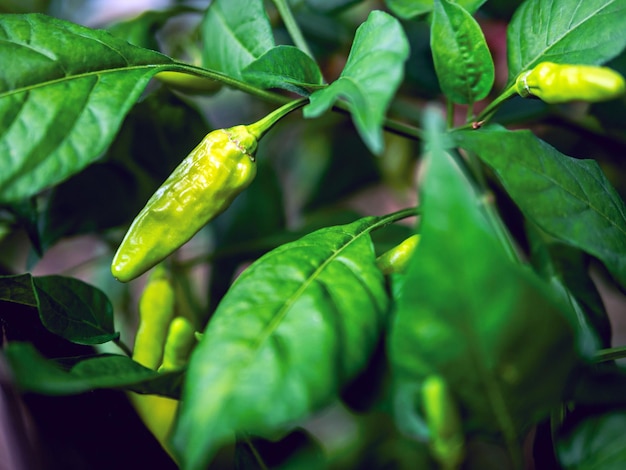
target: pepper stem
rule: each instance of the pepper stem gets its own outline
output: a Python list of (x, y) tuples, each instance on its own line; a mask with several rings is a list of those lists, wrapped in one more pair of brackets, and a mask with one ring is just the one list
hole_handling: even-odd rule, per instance
[(281, 119), (291, 112), (303, 106), (308, 100), (308, 98), (303, 98), (301, 99), (292, 101), (275, 110), (258, 121), (247, 126), (248, 131), (258, 140), (268, 131)]

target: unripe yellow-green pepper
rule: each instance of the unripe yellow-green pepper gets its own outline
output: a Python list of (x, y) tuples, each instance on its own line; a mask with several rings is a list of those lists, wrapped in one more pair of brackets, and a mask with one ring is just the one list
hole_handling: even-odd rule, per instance
[(189, 320), (184, 317), (180, 316), (173, 319), (170, 325), (165, 345), (162, 363), (158, 370), (160, 372), (165, 372), (182, 368), (187, 364), (191, 352), (196, 343), (195, 329)]
[(542, 62), (529, 71), (522, 73), (517, 77), (515, 85), (517, 93), (523, 97), (534, 96), (550, 104), (555, 104), (578, 100), (590, 102), (599, 102), (613, 99), (623, 95), (626, 90), (626, 84), (623, 76), (609, 68), (596, 66), (564, 64), (558, 64), (550, 62)]
[(385, 274), (390, 274), (403, 272), (406, 268), (410, 259), (416, 248), (420, 239), (420, 234), (415, 234), (408, 238), (398, 245), (392, 248), (378, 257), (376, 261), (378, 268)]
[(289, 112), (303, 105), (306, 100), (298, 100), (287, 104), (255, 123), (247, 126), (242, 125), (210, 132), (181, 163), (154, 194), (132, 223), (114, 257), (111, 270), (114, 277), (123, 282), (132, 280), (160, 262), (189, 240), (207, 223), (228, 208), (237, 195), (250, 185), (256, 174), (255, 154), (258, 140), (281, 118)]
[(175, 295), (174, 288), (163, 265), (159, 265), (151, 272), (146, 285), (139, 300), (139, 323), (135, 339), (132, 359), (150, 369), (156, 370), (162, 362), (164, 346), (166, 341), (169, 326), (174, 316), (175, 310)]
[(459, 468), (464, 458), (464, 436), (457, 406), (444, 379), (436, 374), (427, 377), (422, 385), (422, 398), (425, 415), (430, 434), (430, 447), (432, 455), (440, 464), (443, 469), (450, 470)]
[[(149, 369), (156, 370), (162, 362), (164, 347), (170, 323), (174, 315), (175, 301), (174, 290), (163, 265), (158, 265), (150, 275), (139, 302), (139, 324), (133, 350), (133, 359)], [(167, 438), (172, 427), (178, 406), (178, 400), (154, 395), (146, 395), (129, 392), (128, 395), (139, 416), (147, 427), (168, 453), (172, 454), (167, 444)]]

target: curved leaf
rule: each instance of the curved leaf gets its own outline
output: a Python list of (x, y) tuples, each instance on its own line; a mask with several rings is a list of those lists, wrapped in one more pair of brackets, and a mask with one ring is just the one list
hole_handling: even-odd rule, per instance
[(241, 79), (241, 71), (249, 64), (261, 56), (275, 45), (271, 26), (264, 7), (263, 0), (215, 0), (210, 4), (202, 23), (202, 35), (204, 44), (203, 57), (203, 65), (207, 68), (222, 72), (231, 77)]
[(404, 65), (409, 53), (409, 44), (401, 25), (395, 18), (381, 11), (372, 11), (367, 20), (358, 29), (346, 64), (339, 78), (326, 88), (315, 92), (310, 97), (310, 104), (303, 108), (304, 117), (318, 117), (331, 107), (338, 98), (343, 97), (348, 101), (353, 118), (360, 135), (372, 152), (379, 153), (383, 150), (382, 124), (386, 110), (402, 79), (404, 72)]
[(262, 436), (280, 429), (318, 409), (336, 395), (342, 385), (364, 367), (377, 342), (387, 311), (387, 299), (382, 275), (375, 265), (375, 255), (368, 232), (379, 219), (367, 218), (348, 225), (322, 229), (278, 248), (259, 259), (240, 276), (226, 295), (208, 325), (202, 341), (192, 355), (185, 385), (179, 420), (174, 436), (174, 445), (182, 460), (184, 468), (204, 468), (214, 452), (236, 432), (248, 432)]
[(530, 69), (542, 61), (549, 61), (559, 63), (586, 64), (601, 64), (618, 55), (626, 46), (626, 3), (622, 0), (527, 0), (516, 11), (508, 28), (507, 37), (507, 46), (509, 77), (509, 82), (513, 82), (520, 73)]
[(120, 334), (115, 332), (113, 318), (113, 307), (104, 293), (98, 289), (77, 279), (53, 275), (53, 276), (32, 277), (32, 281), (40, 317), (45, 327), (50, 331), (72, 342), (79, 344), (101, 344), (117, 338)]
[(265, 88), (282, 88), (304, 96), (310, 95), (309, 88), (319, 88), (323, 82), (322, 74), (316, 62), (309, 56), (296, 47), (283, 45), (274, 47), (243, 69), (242, 73), (243, 79), (252, 84)]
[(431, 28), (431, 36), (430, 40), (435, 69), (443, 92), (453, 102), (461, 104), (470, 104), (484, 98), (489, 92), (494, 83), (495, 75), (494, 63), (481, 28), (473, 17), (460, 6), (445, 0), (435, 0)]
[(3, 351), (11, 367), (13, 376), (19, 388), (23, 391), (51, 395), (70, 395), (82, 393), (101, 388), (116, 388), (130, 390), (140, 393), (157, 394), (177, 399), (180, 395), (182, 371), (160, 373), (146, 368), (126, 356), (108, 354), (67, 359), (49, 360), (42, 356), (31, 343), (12, 342)]
[(94, 30), (39, 14), (24, 15), (1, 15), (0, 20), (0, 60), (3, 65), (0, 77), (0, 203), (15, 201), (31, 196), (79, 171), (101, 154), (111, 142), (129, 108), (133, 105), (160, 64), (171, 64), (171, 59), (158, 53), (133, 46), (103, 31)]
[(554, 405), (560, 402), (566, 381), (578, 361), (572, 325), (535, 276), (510, 260), (495, 235), (481, 209), (482, 201), (452, 158), (443, 151), (443, 143), (427, 121), (431, 154), (426, 163), (426, 173), (421, 187), (422, 219), (420, 226), (421, 239), (408, 269), (390, 334), (389, 344), (395, 387), (397, 422), (409, 433), (423, 437), (427, 432), (418, 410), (422, 382), (427, 375), (438, 374), (445, 378), (461, 408), (465, 429), (470, 432), (499, 433), (513, 450), (528, 427), (546, 416)]
[(622, 285), (626, 286), (626, 206), (594, 160), (579, 160), (564, 155), (528, 131), (511, 131), (485, 128), (478, 131), (465, 131), (456, 133), (456, 139), (461, 147), (473, 151), (496, 171), (506, 190), (527, 217), (534, 221), (543, 230), (564, 243), (574, 246), (600, 259)]

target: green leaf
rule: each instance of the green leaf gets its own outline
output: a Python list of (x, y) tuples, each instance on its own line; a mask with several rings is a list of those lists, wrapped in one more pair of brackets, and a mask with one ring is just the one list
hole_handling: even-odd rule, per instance
[(49, 395), (69, 395), (87, 392), (97, 388), (121, 388), (141, 393), (152, 393), (176, 398), (180, 397), (180, 389), (182, 372), (158, 373), (142, 366), (126, 356), (114, 355), (104, 355), (75, 358), (68, 360), (61, 359), (57, 361), (49, 360), (40, 355), (31, 343), (12, 342), (3, 351), (9, 363), (17, 386), (24, 392), (32, 392)]
[(33, 277), (32, 281), (37, 301), (37, 305), (42, 322), (48, 330), (72, 342), (79, 344), (98, 344), (107, 342), (119, 338), (119, 333), (115, 332), (113, 320), (113, 307), (104, 293), (98, 289), (77, 279), (53, 275), (54, 276)]
[(484, 98), (490, 91), (495, 79), (495, 71), (492, 58), (484, 36), (480, 27), (474, 18), (460, 6), (445, 0), (436, 0), (434, 4), (430, 41), (435, 69), (443, 92), (453, 102), (461, 104), (470, 104)]
[(19, 274), (21, 275), (1, 276), (0, 279), (0, 301), (3, 301), (15, 303), (33, 307), (37, 307), (37, 300), (34, 293), (30, 274)]
[(242, 70), (242, 78), (249, 83), (264, 88), (282, 88), (307, 97), (310, 93), (309, 89), (319, 88), (323, 82), (322, 74), (317, 64), (313, 59), (296, 47), (280, 45), (269, 50)]
[(626, 4), (621, 0), (526, 0), (515, 13), (508, 28), (507, 37), (507, 46), (509, 77), (509, 83), (513, 82), (520, 73), (529, 70), (542, 61), (549, 61), (559, 63), (586, 64), (601, 64), (618, 55), (626, 46)]
[[(429, 13), (433, 10), (435, 0), (385, 0), (385, 2), (393, 14), (403, 19), (411, 19), (417, 16)], [(486, 0), (457, 0), (452, 2), (462, 7), (471, 14), (475, 13)]]
[(306, 416), (329, 402), (344, 384), (364, 368), (377, 342), (386, 317), (388, 301), (382, 275), (375, 265), (375, 256), (369, 232), (379, 222), (378, 218), (366, 218), (348, 225), (326, 228), (312, 233), (294, 242), (283, 245), (262, 257), (241, 274), (219, 305), (190, 361), (178, 423), (173, 438), (174, 446), (185, 468), (204, 468), (219, 445), (228, 441), (234, 432), (245, 432), (265, 437)]
[(482, 201), (454, 160), (443, 151), (444, 143), (440, 134), (441, 118), (437, 115), (436, 122), (428, 112), (425, 127), (429, 136), (429, 155), (420, 195), (422, 203), (421, 239), (406, 273), (404, 287), (390, 331), (389, 344), (396, 399), (396, 419), (399, 426), (411, 434), (424, 437), (427, 431), (418, 411), (422, 382), (427, 375), (438, 374), (449, 384), (464, 416), (464, 427), (467, 432), (501, 433), (514, 459), (518, 442), (531, 425), (546, 416), (552, 407), (560, 402), (566, 381), (578, 361), (571, 324), (561, 311), (560, 306), (544, 288), (540, 280), (527, 269), (513, 262), (506, 254), (481, 209)]
[(559, 461), (565, 470), (574, 469), (622, 470), (626, 461), (626, 447), (623, 443), (623, 431), (626, 425), (626, 409), (614, 409), (604, 413), (592, 415), (584, 419), (562, 436), (559, 437), (556, 447)]
[(577, 249), (557, 242), (535, 226), (529, 222), (526, 231), (531, 249), (531, 258), (534, 265), (541, 276), (549, 282), (555, 292), (561, 294), (566, 302), (570, 304), (575, 312), (581, 333), (580, 338), (587, 344), (581, 345), (580, 349), (594, 353), (597, 349), (609, 347), (611, 342), (611, 325), (601, 297), (589, 273), (589, 256)]
[(260, 57), (275, 45), (270, 23), (262, 0), (215, 0), (210, 4), (202, 23), (202, 35), (204, 44), (203, 65), (207, 68), (222, 72), (231, 77), (241, 79), (241, 71), (248, 65)]
[(170, 64), (171, 59), (155, 52), (136, 47), (103, 31), (97, 31), (39, 14), (25, 15), (0, 15), (0, 60), (3, 64), (0, 78), (0, 203), (15, 201), (31, 196), (79, 171), (102, 154), (113, 138), (127, 112), (141, 94), (150, 78), (159, 70), (159, 65)]
[(408, 57), (409, 45), (405, 34), (399, 22), (391, 16), (381, 11), (372, 11), (367, 20), (358, 29), (346, 64), (339, 78), (326, 88), (315, 92), (310, 97), (310, 104), (303, 108), (304, 116), (310, 118), (319, 116), (331, 107), (337, 99), (341, 97), (347, 100), (356, 126), (361, 136), (371, 151), (377, 154), (383, 151), (382, 125), (387, 108), (403, 78), (404, 70), (404, 63)]
[(461, 147), (474, 152), (495, 170), (506, 190), (525, 215), (543, 230), (564, 243), (578, 248), (600, 259), (621, 284), (626, 286), (626, 207), (618, 194), (608, 181), (595, 161), (575, 159), (564, 155), (528, 131), (508, 131), (496, 128), (484, 128), (478, 131), (463, 131), (455, 134), (458, 143)]
[(354, 4), (363, 2), (363, 0), (305, 0), (305, 2), (311, 9), (318, 10), (322, 12), (327, 13), (331, 12), (345, 8)]

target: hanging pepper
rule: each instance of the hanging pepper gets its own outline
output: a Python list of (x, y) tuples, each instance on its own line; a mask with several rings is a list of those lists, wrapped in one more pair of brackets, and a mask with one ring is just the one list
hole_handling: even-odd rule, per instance
[[(159, 265), (151, 273), (139, 301), (139, 324), (135, 338), (132, 359), (149, 369), (156, 370), (161, 365), (164, 355), (163, 351), (170, 324), (174, 315), (175, 301), (174, 289), (168, 277), (168, 273), (163, 265)], [(178, 407), (178, 400), (155, 395), (146, 395), (129, 392), (128, 395), (140, 418), (166, 451), (172, 455), (167, 443), (168, 438)]]
[(399, 273), (405, 270), (412, 255), (419, 242), (420, 238), (419, 233), (411, 236), (396, 246), (379, 256), (376, 260), (378, 268), (385, 274)]
[(158, 369), (159, 372), (165, 372), (182, 368), (188, 363), (190, 353), (197, 342), (194, 328), (190, 321), (184, 317), (180, 316), (173, 319), (169, 326), (169, 330), (165, 344), (162, 363)]
[(550, 104), (555, 104), (578, 100), (590, 102), (599, 102), (613, 99), (623, 95), (626, 89), (625, 81), (622, 75), (607, 67), (583, 65), (559, 64), (548, 62), (542, 62), (529, 71), (523, 73), (518, 76), (515, 84), (517, 93), (523, 97), (536, 97)]
[(444, 379), (437, 375), (431, 375), (426, 377), (422, 385), (423, 408), (430, 434), (430, 449), (433, 456), (445, 470), (451, 470), (459, 468), (463, 462), (465, 451), (465, 439), (457, 405), (452, 396)]
[(256, 174), (255, 154), (258, 141), (277, 121), (289, 112), (303, 105), (305, 100), (298, 100), (287, 104), (255, 123), (247, 126), (242, 125), (210, 132), (181, 163), (154, 194), (132, 223), (114, 257), (111, 269), (114, 277), (120, 281), (127, 282), (142, 274), (164, 259), (189, 240), (206, 224), (225, 210), (242, 191), (250, 185)]

